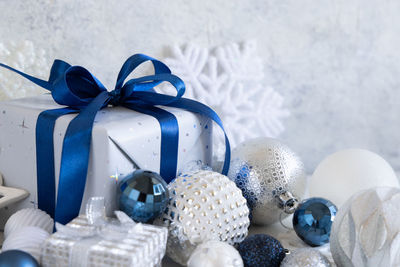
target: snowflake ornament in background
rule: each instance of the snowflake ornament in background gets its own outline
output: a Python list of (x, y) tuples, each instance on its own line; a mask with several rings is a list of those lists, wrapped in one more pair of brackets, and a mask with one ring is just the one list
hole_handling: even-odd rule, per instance
[[(219, 115), (224, 122), (224, 126), (230, 139), (232, 147), (247, 139), (262, 136), (276, 137), (285, 129), (281, 120), (289, 115), (289, 111), (283, 108), (283, 97), (272, 88), (263, 84), (264, 76), (264, 67), (261, 58), (257, 55), (256, 42), (250, 41), (241, 45), (234, 43), (212, 49), (202, 48), (191, 44), (187, 44), (184, 48), (177, 46), (172, 47), (172, 57), (165, 59), (166, 64), (171, 68), (172, 72), (182, 78), (186, 85), (186, 97), (197, 100), (213, 108)], [(224, 137), (219, 135), (215, 146), (217, 158), (221, 158), (224, 152)]]
[[(48, 75), (49, 69), (49, 62), (48, 62), (45, 50), (35, 48), (33, 42), (29, 41), (22, 41), (20, 42), (14, 42), (0, 43), (0, 62), (4, 63), (19, 70), (34, 76), (37, 77), (44, 78)], [(0, 72), (0, 100), (10, 99), (31, 96), (38, 95), (47, 91), (27, 81), (16, 74), (7, 70), (1, 69)]]

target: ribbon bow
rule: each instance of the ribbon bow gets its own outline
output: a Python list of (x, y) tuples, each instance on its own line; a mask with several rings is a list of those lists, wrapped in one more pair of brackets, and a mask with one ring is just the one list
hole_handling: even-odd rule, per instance
[[(172, 74), (170, 70), (164, 63), (143, 54), (135, 54), (126, 60), (118, 75), (115, 89), (109, 92), (101, 82), (85, 68), (78, 66), (73, 66), (61, 60), (55, 60), (51, 69), (49, 81), (45, 81), (29, 75), (1, 63), (0, 66), (15, 72), (34, 83), (50, 91), (55, 102), (66, 107), (57, 109), (43, 111), (38, 118), (36, 126), (36, 140), (38, 203), (39, 208), (47, 212), (58, 222), (65, 224), (77, 216), (79, 212), (85, 187), (87, 174), (92, 130), (95, 117), (99, 110), (109, 105), (122, 106), (135, 111), (155, 117), (159, 122), (161, 129), (161, 148), (160, 175), (168, 182), (175, 178), (177, 165), (179, 128), (177, 121), (174, 115), (156, 106), (159, 105), (180, 108), (209, 117), (219, 125), (224, 132), (226, 145), (225, 160), (222, 173), (227, 174), (229, 168), (230, 154), (229, 141), (224, 131), (222, 121), (212, 109), (202, 103), (182, 97), (185, 91), (184, 82), (178, 77)], [(53, 132), (57, 118), (70, 113), (80, 113), (69, 123), (63, 142), (60, 173), (56, 206)], [(148, 60), (153, 64), (155, 74), (125, 81), (130, 74), (140, 65)], [(163, 82), (168, 82), (175, 87), (177, 94), (173, 96), (157, 93), (153, 88)]]

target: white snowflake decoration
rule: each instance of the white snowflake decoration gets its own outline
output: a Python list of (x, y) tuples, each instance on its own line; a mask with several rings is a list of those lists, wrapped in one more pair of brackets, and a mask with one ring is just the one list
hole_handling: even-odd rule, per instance
[[(28, 41), (17, 42), (0, 43), (0, 62), (8, 65), (33, 76), (41, 78), (48, 76), (49, 70), (49, 63), (47, 59), (45, 50), (35, 48), (33, 42)], [(10, 99), (31, 96), (38, 95), (47, 91), (31, 83), (20, 76), (6, 69), (0, 68), (0, 100)]]
[[(172, 57), (165, 59), (172, 72), (182, 78), (186, 85), (186, 92), (185, 97), (197, 100), (213, 108), (219, 115), (224, 122), (224, 126), (230, 139), (232, 147), (247, 139), (260, 136), (276, 137), (285, 129), (281, 120), (289, 115), (289, 111), (282, 108), (283, 97), (270, 87), (263, 85), (264, 73), (264, 67), (261, 59), (256, 53), (256, 42), (250, 41), (241, 45), (234, 43), (212, 49), (208, 49), (189, 44), (183, 48), (176, 46), (172, 47)], [(221, 134), (216, 143), (217, 154), (220, 158), (224, 151), (224, 140)]]

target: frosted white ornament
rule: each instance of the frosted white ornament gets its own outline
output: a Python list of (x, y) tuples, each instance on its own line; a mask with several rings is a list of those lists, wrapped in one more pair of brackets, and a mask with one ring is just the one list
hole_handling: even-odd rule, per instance
[(191, 254), (199, 243), (209, 240), (216, 240), (233, 244), (241, 242), (246, 236), (248, 232), (248, 227), (250, 223), (248, 218), (249, 212), (246, 201), (241, 192), (229, 178), (219, 173), (205, 170), (184, 174), (179, 176), (168, 185), (170, 196), (170, 202), (165, 212), (156, 224), (167, 226), (169, 233), (167, 245), (167, 255), (180, 264), (185, 265)]
[(400, 266), (400, 188), (377, 187), (357, 193), (351, 198), (341, 207), (336, 215), (332, 228), (330, 239), (330, 246), (332, 255), (335, 262), (338, 266), (349, 267), (371, 267), (380, 266), (391, 267)]
[[(289, 116), (289, 111), (283, 107), (283, 97), (272, 88), (264, 84), (264, 65), (257, 51), (257, 43), (253, 41), (247, 41), (242, 44), (234, 43), (209, 49), (190, 44), (183, 47), (176, 46), (172, 47), (172, 57), (164, 59), (172, 72), (182, 78), (186, 86), (185, 97), (197, 100), (213, 108), (219, 115), (224, 123), (224, 127), (229, 135), (232, 147), (249, 138), (264, 136), (277, 137), (284, 129), (282, 119)], [(224, 155), (224, 138), (221, 134), (216, 141), (217, 154)], [(240, 130), (236, 131), (238, 124), (242, 126)]]
[(280, 267), (330, 267), (331, 265), (329, 261), (322, 253), (317, 250), (310, 248), (301, 248), (290, 252), (290, 254), (285, 257), (281, 263)]
[(23, 209), (18, 211), (11, 216), (7, 221), (5, 225), (4, 232), (4, 237), (6, 238), (12, 233), (18, 231), (23, 228), (27, 226), (35, 226), (40, 228), (48, 232), (48, 233), (52, 233), (54, 224), (53, 219), (45, 212), (39, 209), (32, 208)]
[(40, 258), (42, 246), (44, 242), (50, 235), (48, 232), (38, 227), (31, 226), (27, 226), (13, 232), (7, 237), (3, 243), (2, 247), (2, 251), (11, 250), (21, 250), (26, 252), (33, 256), (40, 263)]
[(355, 193), (359, 191), (378, 186), (400, 187), (399, 181), (391, 166), (380, 156), (367, 150), (359, 149), (350, 149), (337, 152), (324, 159), (318, 166), (309, 181), (309, 196), (323, 197), (333, 202), (339, 209), (342, 204)]
[(243, 267), (243, 261), (238, 251), (232, 246), (224, 242), (218, 241), (208, 241), (199, 245), (198, 245), (190, 257), (187, 263), (187, 267), (222, 267), (220, 266), (229, 267)]

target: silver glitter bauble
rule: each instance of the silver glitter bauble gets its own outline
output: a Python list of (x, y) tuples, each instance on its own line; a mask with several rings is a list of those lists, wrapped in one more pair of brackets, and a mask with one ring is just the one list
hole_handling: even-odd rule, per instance
[(308, 248), (301, 248), (290, 252), (282, 261), (280, 266), (283, 267), (330, 267), (331, 265), (328, 259), (320, 252), (314, 249)]
[[(287, 216), (283, 211), (287, 209), (278, 202), (280, 196), (287, 196), (293, 195), (300, 198), (304, 196), (306, 181), (306, 177), (303, 164), (299, 158), (287, 146), (272, 138), (257, 138), (242, 143), (233, 151), (230, 169), (228, 175), (231, 180), (233, 180), (242, 191), (244, 196), (248, 202), (252, 217), (252, 222), (256, 224), (266, 225), (275, 223)], [(294, 212), (294, 206), (286, 211)]]
[(218, 241), (208, 241), (201, 244), (194, 250), (187, 263), (187, 267), (191, 267), (243, 267), (243, 261), (238, 251), (232, 246), (224, 242)]
[(169, 257), (180, 264), (185, 265), (190, 256), (198, 244), (202, 243), (209, 240), (216, 240), (226, 242), (231, 245), (240, 242), (247, 236), (249, 224), (249, 209), (240, 189), (227, 177), (219, 173), (205, 170), (180, 175), (168, 185), (170, 196), (170, 202), (164, 214), (156, 223), (168, 227), (169, 233), (166, 252)]
[(336, 215), (332, 228), (330, 240), (330, 247), (334, 261), (338, 266), (349, 267), (356, 267), (360, 266), (371, 267), (380, 266), (391, 267), (400, 266), (400, 189), (391, 187), (375, 187), (355, 194), (346, 202), (341, 207)]

